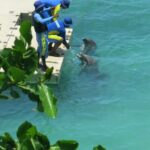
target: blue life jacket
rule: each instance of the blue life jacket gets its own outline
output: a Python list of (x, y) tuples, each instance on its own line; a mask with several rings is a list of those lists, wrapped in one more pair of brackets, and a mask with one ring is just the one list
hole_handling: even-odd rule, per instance
[(47, 24), (47, 29), (49, 34), (55, 34), (61, 36), (64, 40), (65, 38), (65, 33), (66, 33), (65, 29), (64, 22), (60, 20), (57, 20), (51, 23)]
[[(32, 13), (32, 23), (34, 27), (36, 33), (39, 33), (47, 31), (47, 29), (46, 25), (42, 24), (38, 22), (34, 19), (34, 14), (38, 12), (33, 11), (35, 12)], [(46, 18), (41, 14), (39, 13), (42, 18)]]

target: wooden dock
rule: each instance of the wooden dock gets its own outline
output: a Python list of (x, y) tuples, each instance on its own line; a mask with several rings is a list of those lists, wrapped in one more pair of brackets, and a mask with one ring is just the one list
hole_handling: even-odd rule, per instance
[[(0, 12), (0, 46), (0, 50), (6, 47), (12, 47), (13, 44), (16, 36), (17, 38), (19, 35), (19, 25), (17, 25), (17, 22), (19, 18), (21, 13), (24, 13), (19, 10), (15, 11), (11, 10), (12, 11), (5, 11), (4, 13)], [(46, 59), (46, 63), (48, 67), (54, 67), (54, 69), (51, 80), (47, 83), (54, 84), (58, 84), (61, 76), (61, 71), (63, 66), (63, 62), (65, 57), (65, 55), (57, 57), (51, 56), (50, 56)], [(72, 35), (73, 29), (71, 28), (66, 28), (66, 36), (67, 42), (71, 42), (70, 41)], [(32, 46), (36, 48), (37, 46), (36, 40), (35, 37), (35, 33), (32, 27), (33, 38), (32, 42)], [(66, 53), (67, 51), (67, 49), (62, 45), (61, 45), (58, 50), (60, 50)], [(35, 75), (36, 77), (36, 74)]]

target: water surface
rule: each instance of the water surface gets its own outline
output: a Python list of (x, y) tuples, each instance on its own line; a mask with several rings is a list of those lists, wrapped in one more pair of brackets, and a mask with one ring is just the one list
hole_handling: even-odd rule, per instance
[(114, 0), (97, 0), (89, 1), (73, 0), (70, 9), (62, 11), (62, 17), (69, 14), (74, 19), (74, 33), (72, 43), (71, 45), (82, 44), (81, 38), (85, 37), (89, 37), (95, 40), (98, 46), (94, 57), (98, 62), (100, 72), (103, 76), (103, 78), (97, 79), (94, 73), (84, 73), (79, 76), (80, 66), (76, 55), (81, 49), (73, 46), (72, 47), (66, 57), (62, 74), (61, 83), (57, 86), (53, 87), (55, 94), (58, 98), (58, 116), (54, 121), (43, 114), (34, 111), (31, 109), (35, 108), (35, 104), (29, 101), (27, 97), (23, 94), (20, 100), (12, 101), (1, 101), (0, 106), (0, 134), (7, 130), (14, 135), (17, 128), (22, 122), (26, 120), (30, 121), (36, 125), (40, 131), (45, 133), (53, 143), (59, 139), (73, 139), (79, 141), (80, 145), (79, 150), (90, 150), (94, 145), (101, 144), (105, 146), (109, 150), (150, 150), (149, 140), (150, 142), (150, 115), (150, 91), (149, 93), (150, 85), (150, 29), (150, 2), (147, 0), (128, 0), (124, 1)]

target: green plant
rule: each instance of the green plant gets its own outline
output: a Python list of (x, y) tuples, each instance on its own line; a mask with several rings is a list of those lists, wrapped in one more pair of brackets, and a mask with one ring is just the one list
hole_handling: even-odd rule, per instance
[[(31, 31), (31, 22), (29, 21), (23, 21), (20, 27), (20, 37), (15, 38), (14, 45), (10, 48), (4, 48), (4, 49), (0, 51), (0, 69), (4, 71), (2, 72), (1, 70), (0, 75), (0, 98), (3, 99), (18, 98), (19, 94), (16, 87), (17, 87), (23, 91), (23, 92), (29, 96), (30, 100), (37, 102), (37, 109), (42, 112), (44, 112), (50, 116), (54, 118), (55, 117), (57, 112), (56, 103), (57, 100), (52, 91), (44, 82), (47, 80), (49, 80), (52, 74), (53, 68), (49, 68), (47, 69), (45, 75), (41, 74), (39, 70), (38, 69), (38, 59), (36, 50), (31, 45), (32, 36)], [(34, 85), (31, 86), (28, 81), (33, 77), (36, 70), (39, 74), (37, 80), (37, 84), (33, 86)], [(4, 94), (6, 90), (9, 90), (10, 95), (6, 95)]]
[[(29, 122), (28, 123), (27, 121), (20, 125), (20, 126), (17, 131), (17, 141), (13, 139), (9, 133), (4, 133), (4, 135), (2, 136), (0, 136), (0, 150), (77, 150), (77, 149), (79, 145), (77, 141), (73, 140), (58, 140), (55, 144), (51, 144), (49, 140), (46, 135), (43, 134), (38, 131), (36, 127)], [(95, 147), (94, 146), (93, 150), (106, 150), (106, 149), (99, 145)]]
[(105, 148), (100, 145), (99, 145), (95, 147), (94, 146), (93, 150), (107, 150)]

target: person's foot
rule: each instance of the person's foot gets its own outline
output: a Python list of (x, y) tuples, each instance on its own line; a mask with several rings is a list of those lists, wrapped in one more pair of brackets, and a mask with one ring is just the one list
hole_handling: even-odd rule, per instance
[(38, 68), (42, 68), (43, 67), (41, 63), (39, 63), (38, 66)]
[(42, 67), (42, 71), (44, 71), (44, 72), (48, 69), (47, 65), (43, 65)]
[(52, 49), (53, 47), (52, 44), (54, 43), (50, 43), (49, 42), (48, 47), (49, 53)]

